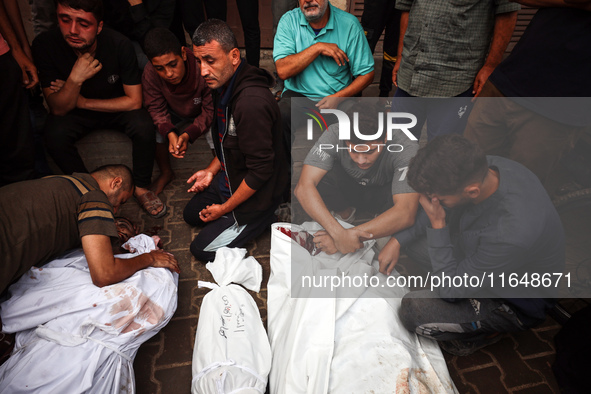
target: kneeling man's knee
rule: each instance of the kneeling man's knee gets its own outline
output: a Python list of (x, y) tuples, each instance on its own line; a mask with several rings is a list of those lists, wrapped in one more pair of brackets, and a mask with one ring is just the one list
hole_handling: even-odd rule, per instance
[(401, 321), (404, 327), (408, 330), (414, 333), (416, 332), (416, 328), (421, 324), (416, 318), (421, 314), (421, 308), (419, 304), (422, 300), (417, 298), (404, 297), (401, 301), (401, 305), (398, 313)]

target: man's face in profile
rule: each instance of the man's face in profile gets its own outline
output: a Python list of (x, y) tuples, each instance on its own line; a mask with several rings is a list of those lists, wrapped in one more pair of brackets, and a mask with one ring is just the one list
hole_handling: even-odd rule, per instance
[(182, 56), (180, 56), (172, 52), (167, 53), (163, 55), (152, 58), (151, 62), (158, 75), (166, 82), (173, 85), (178, 85), (184, 77), (186, 72), (185, 64), (186, 58), (185, 48), (183, 47), (181, 52)]
[(84, 11), (80, 9), (75, 9), (58, 4), (56, 11), (60, 30), (63, 37), (70, 47), (81, 52), (85, 52), (92, 48), (96, 41), (96, 38), (102, 29), (103, 23), (97, 21), (93, 13)]
[(324, 15), (327, 9), (328, 5), (328, 0), (300, 0), (300, 8), (308, 22), (315, 22), (321, 19)]
[(370, 168), (375, 164), (379, 157), (386, 148), (383, 141), (376, 141), (370, 142), (366, 144), (354, 144), (349, 141), (345, 141), (349, 149), (349, 154), (354, 163), (362, 170), (366, 170)]
[(201, 74), (209, 88), (213, 89), (217, 89), (223, 86), (230, 80), (234, 73), (240, 62), (240, 51), (235, 47), (227, 53), (217, 41), (213, 40), (201, 46), (193, 46), (194, 55), (200, 65)]
[(124, 189), (121, 187), (117, 189), (107, 192), (107, 197), (113, 208), (114, 213), (117, 213), (119, 207), (123, 204), (130, 198), (133, 196), (133, 190), (129, 191)]

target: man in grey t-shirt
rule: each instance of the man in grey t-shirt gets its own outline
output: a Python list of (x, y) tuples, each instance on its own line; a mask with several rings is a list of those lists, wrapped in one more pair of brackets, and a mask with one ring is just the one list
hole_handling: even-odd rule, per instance
[[(349, 253), (361, 248), (364, 240), (384, 237), (411, 226), (414, 222), (418, 206), (418, 194), (406, 183), (406, 173), (410, 159), (414, 156), (419, 145), (401, 133), (392, 132), (392, 139), (388, 140), (385, 132), (374, 141), (361, 140), (354, 132), (349, 140), (339, 139), (337, 124), (331, 126), (321, 136), (312, 148), (305, 159), (300, 178), (294, 192), (302, 206), (309, 216), (320, 224), (325, 230), (315, 234), (314, 242), (319, 249), (329, 254), (338, 252)], [(346, 230), (334, 217), (351, 222), (357, 209), (376, 214), (375, 218), (358, 226)], [(368, 135), (378, 129), (377, 116), (358, 111), (360, 124)]]

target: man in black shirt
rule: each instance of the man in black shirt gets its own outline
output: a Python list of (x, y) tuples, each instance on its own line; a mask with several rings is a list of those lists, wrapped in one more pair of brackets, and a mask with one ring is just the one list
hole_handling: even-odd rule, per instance
[(154, 129), (149, 114), (142, 107), (141, 79), (133, 46), (129, 40), (115, 31), (103, 27), (102, 16), (102, 4), (100, 0), (59, 0), (57, 7), (59, 30), (52, 30), (38, 36), (33, 43), (33, 52), (39, 71), (42, 88), (51, 112), (45, 127), (45, 137), (48, 151), (63, 173), (88, 172), (74, 145), (77, 140), (93, 130), (104, 128), (121, 130), (133, 140), (133, 173), (136, 186), (135, 196), (146, 211), (153, 217), (162, 217), (166, 211), (165, 207), (155, 194), (147, 189), (150, 184), (155, 151)]

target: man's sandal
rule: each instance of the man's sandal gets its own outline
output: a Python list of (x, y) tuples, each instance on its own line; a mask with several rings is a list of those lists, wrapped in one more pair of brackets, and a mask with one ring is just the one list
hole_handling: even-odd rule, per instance
[[(136, 198), (141, 207), (147, 212), (147, 214), (153, 218), (160, 218), (164, 216), (167, 212), (167, 208), (154, 192), (149, 189), (147, 192)], [(158, 210), (161, 206), (163, 208), (156, 214), (152, 214), (151, 212)]]

